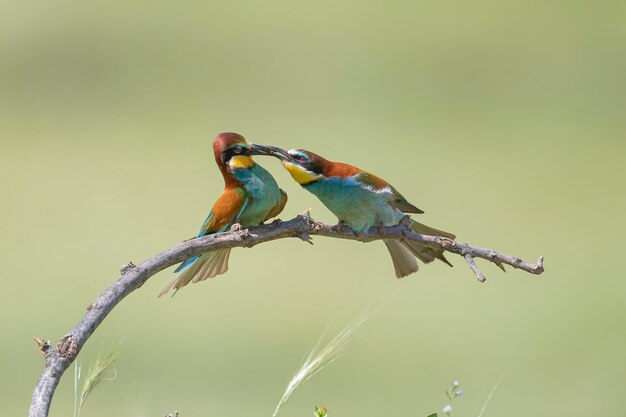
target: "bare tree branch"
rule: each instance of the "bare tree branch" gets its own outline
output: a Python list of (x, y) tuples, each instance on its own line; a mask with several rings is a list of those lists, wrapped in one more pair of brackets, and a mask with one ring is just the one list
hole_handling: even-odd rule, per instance
[(291, 220), (237, 230), (236, 228), (229, 232), (201, 237), (183, 242), (173, 248), (160, 253), (138, 265), (131, 262), (122, 268), (122, 274), (113, 285), (105, 290), (88, 308), (83, 318), (53, 348), (49, 341), (34, 338), (45, 357), (45, 366), (33, 394), (29, 413), (30, 417), (47, 417), (52, 398), (62, 375), (72, 363), (86, 342), (96, 329), (117, 304), (129, 294), (143, 285), (151, 276), (168, 267), (210, 250), (240, 247), (252, 247), (262, 243), (283, 238), (294, 237), (310, 243), (313, 235), (367, 242), (384, 239), (411, 240), (442, 248), (465, 258), (477, 278), (482, 282), (485, 278), (474, 262), (474, 258), (482, 258), (494, 263), (502, 268), (504, 264), (538, 275), (543, 272), (543, 257), (539, 258), (537, 264), (530, 264), (518, 258), (487, 249), (478, 248), (446, 238), (419, 234), (414, 232), (405, 220), (397, 225), (385, 227), (373, 227), (366, 233), (358, 234), (348, 229), (325, 224), (314, 221), (308, 211)]

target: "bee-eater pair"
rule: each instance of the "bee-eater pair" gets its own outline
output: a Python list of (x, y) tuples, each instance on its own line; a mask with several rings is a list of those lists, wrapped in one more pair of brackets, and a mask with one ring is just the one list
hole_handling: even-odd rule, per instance
[[(224, 178), (226, 189), (215, 204), (197, 236), (227, 231), (233, 224), (238, 223), (243, 227), (257, 225), (279, 214), (286, 204), (287, 196), (268, 172), (253, 161), (251, 155), (269, 155), (279, 159), (295, 181), (312, 193), (337, 217), (340, 223), (359, 233), (367, 232), (370, 227), (377, 225), (387, 226), (397, 224), (407, 214), (424, 212), (405, 199), (394, 187), (379, 177), (348, 164), (330, 161), (314, 153), (300, 149), (287, 151), (271, 146), (253, 145), (240, 135), (233, 133), (221, 133), (215, 140), (213, 146), (216, 162)], [(159, 295), (165, 294), (173, 288), (179, 289), (191, 282), (197, 282), (227, 272), (230, 249), (222, 249), (191, 258), (179, 266), (176, 272), (182, 272)], [(437, 258), (451, 266), (443, 255), (443, 250), (417, 242), (408, 242), (389, 239), (384, 241), (391, 256), (397, 277), (401, 278), (419, 270), (416, 258), (427, 264)], [(454, 235), (411, 220), (411, 227), (418, 233), (455, 239)]]
[[(225, 185), (224, 191), (215, 203), (196, 237), (228, 231), (235, 223), (243, 227), (257, 225), (279, 214), (287, 203), (287, 194), (281, 190), (272, 175), (252, 160), (252, 144), (239, 134), (227, 132), (217, 136), (213, 143), (213, 150), (216, 163), (222, 174)], [(179, 290), (190, 282), (198, 282), (225, 273), (228, 268), (230, 249), (221, 249), (193, 257), (182, 263), (175, 271), (181, 273), (158, 295), (161, 296), (173, 289)]]

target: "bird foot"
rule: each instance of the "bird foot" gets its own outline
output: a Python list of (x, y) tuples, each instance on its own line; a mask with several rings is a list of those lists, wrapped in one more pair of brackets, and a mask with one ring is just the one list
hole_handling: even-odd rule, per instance
[(384, 228), (385, 226), (382, 220), (378, 218), (375, 224), (375, 225), (377, 229), (377, 235), (378, 233), (379, 237), (383, 237), (384, 235)]
[(412, 220), (410, 216), (409, 215), (405, 215), (400, 221), (399, 224), (406, 226), (411, 226)]
[(237, 232), (242, 230), (242, 228), (241, 224), (237, 223), (235, 223), (231, 226), (230, 231), (231, 232)]
[(350, 230), (351, 230), (344, 221), (340, 220), (339, 221), (334, 227), (333, 225), (333, 229), (339, 233), (344, 233)]
[(340, 220), (339, 221), (336, 225), (332, 226), (332, 229), (338, 233), (343, 234), (347, 234), (351, 233), (358, 238), (356, 239), (358, 240), (363, 240), (366, 233), (362, 232), (356, 231), (349, 226), (344, 221)]
[(274, 219), (271, 223), (271, 224), (278, 225), (282, 224), (283, 223), (282, 219), (278, 218)]

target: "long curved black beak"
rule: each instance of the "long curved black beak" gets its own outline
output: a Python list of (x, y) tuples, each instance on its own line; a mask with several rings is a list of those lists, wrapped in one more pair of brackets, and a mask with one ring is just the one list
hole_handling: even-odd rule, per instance
[(291, 156), (284, 150), (280, 148), (272, 146), (265, 146), (261, 145), (253, 144), (251, 150), (252, 155), (260, 155), (273, 156), (281, 160), (287, 161), (291, 160)]

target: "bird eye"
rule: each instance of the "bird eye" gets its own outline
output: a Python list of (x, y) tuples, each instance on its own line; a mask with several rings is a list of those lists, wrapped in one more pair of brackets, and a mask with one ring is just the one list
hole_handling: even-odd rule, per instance
[(294, 156), (294, 159), (296, 159), (296, 161), (301, 162), (303, 163), (308, 161), (307, 158), (301, 155), (298, 154)]
[(238, 155), (242, 154), (244, 150), (243, 151), (243, 147), (238, 146), (233, 148), (233, 153), (237, 155)]

